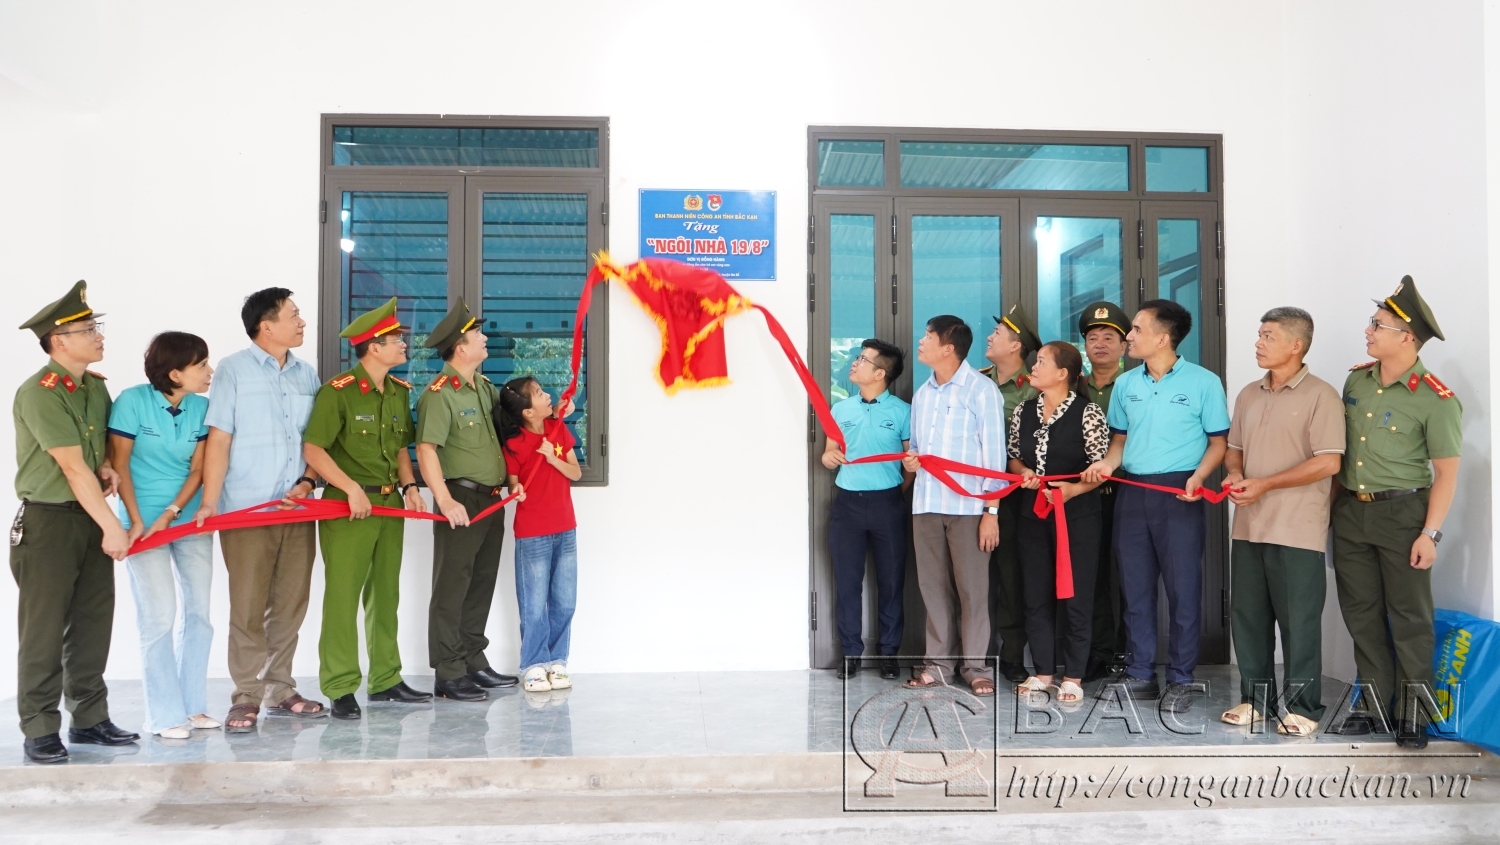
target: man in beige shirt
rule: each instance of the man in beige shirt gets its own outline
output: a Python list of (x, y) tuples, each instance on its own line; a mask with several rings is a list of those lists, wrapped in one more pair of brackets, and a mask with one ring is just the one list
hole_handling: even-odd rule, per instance
[(1268, 374), (1242, 389), (1235, 401), (1225, 463), (1235, 509), (1232, 534), (1231, 626), (1241, 677), (1241, 704), (1223, 714), (1222, 721), (1243, 726), (1274, 713), (1279, 689), (1274, 674), (1275, 630), (1279, 625), (1285, 666), (1284, 705), (1287, 712), (1278, 729), (1283, 735), (1306, 736), (1315, 732), (1324, 710), (1321, 701), (1321, 619), (1326, 591), (1324, 558), (1328, 537), (1331, 477), (1339, 471), (1346, 443), (1341, 396), (1332, 386), (1310, 373), (1303, 362), (1313, 337), (1313, 318), (1301, 309), (1282, 306), (1264, 314), (1255, 347), (1257, 363)]

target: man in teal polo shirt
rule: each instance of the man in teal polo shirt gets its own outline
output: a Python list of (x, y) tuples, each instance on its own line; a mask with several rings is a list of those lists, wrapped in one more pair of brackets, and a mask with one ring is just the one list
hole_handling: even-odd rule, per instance
[(847, 453), (830, 439), (822, 459), (825, 468), (838, 470), (836, 497), (831, 509), (828, 538), (836, 585), (836, 621), (843, 654), (838, 674), (841, 679), (855, 675), (864, 647), (862, 636), (862, 591), (867, 550), (874, 554), (877, 588), (880, 667), (881, 677), (894, 680), (899, 673), (895, 657), (903, 636), (903, 591), (909, 515), (902, 492), (902, 471), (899, 461), (849, 465), (850, 460), (874, 454), (905, 453), (910, 436), (910, 404), (890, 394), (888, 385), (898, 379), (904, 368), (904, 353), (898, 347), (877, 339), (867, 339), (850, 366), (849, 379), (860, 392), (834, 405), (831, 411), (846, 440)]
[[(1095, 481), (1123, 470), (1122, 478), (1183, 489), (1187, 495), (1174, 497), (1165, 493), (1122, 484), (1117, 496), (1113, 542), (1121, 581), (1127, 642), (1126, 689), (1134, 699), (1155, 700), (1160, 694), (1162, 711), (1184, 712), (1190, 707), (1200, 642), (1202, 563), (1207, 519), (1198, 489), (1220, 463), (1226, 451), (1230, 422), (1224, 388), (1217, 375), (1180, 357), (1175, 350), (1191, 329), (1192, 317), (1184, 307), (1167, 299), (1144, 302), (1134, 319), (1127, 339), (1129, 356), (1145, 362), (1117, 378), (1107, 418), (1114, 435), (1107, 456), (1084, 472), (1084, 481)], [(1163, 583), (1169, 606), (1167, 692), (1162, 696), (1155, 675), (1157, 578)]]

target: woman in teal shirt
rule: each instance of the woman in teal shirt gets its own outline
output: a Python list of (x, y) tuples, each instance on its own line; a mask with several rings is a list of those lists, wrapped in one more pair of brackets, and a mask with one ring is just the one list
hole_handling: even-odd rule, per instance
[[(126, 389), (114, 400), (108, 425), (114, 463), (120, 475), (118, 510), (132, 542), (194, 519), (201, 496), (202, 467), (205, 449), (207, 400), (201, 395), (208, 390), (212, 374), (206, 342), (193, 334), (167, 331), (152, 338), (144, 359), (148, 383)], [(193, 729), (217, 729), (221, 724), (206, 715), (206, 672), (213, 631), (209, 617), (212, 564), (211, 534), (205, 533), (185, 537), (127, 558), (140, 632), (148, 732), (170, 739), (187, 739)], [(176, 598), (180, 590), (183, 600), (181, 626), (177, 626)]]

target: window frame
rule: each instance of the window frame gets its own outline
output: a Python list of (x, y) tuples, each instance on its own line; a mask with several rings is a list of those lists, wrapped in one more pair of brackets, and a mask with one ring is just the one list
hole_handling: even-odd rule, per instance
[[(324, 113), (320, 120), (319, 167), (320, 194), (317, 367), (324, 381), (338, 373), (342, 305), (339, 194), (347, 190), (444, 191), (449, 195), (448, 304), (460, 295), (476, 307), (482, 308), (482, 262), (478, 260), (480, 221), (467, 219), (472, 210), (470, 177), (499, 177), (514, 180), (517, 192), (577, 193), (581, 182), (587, 183), (591, 206), (588, 226), (590, 254), (608, 248), (608, 178), (609, 122), (605, 117), (552, 117), (350, 114)], [(398, 126), (462, 128), (588, 129), (598, 131), (598, 168), (534, 167), (333, 165), (333, 130), (335, 126)], [(608, 486), (608, 383), (608, 296), (595, 296), (588, 316), (587, 351), (591, 372), (586, 386), (589, 415), (587, 455), (582, 477), (574, 487)]]

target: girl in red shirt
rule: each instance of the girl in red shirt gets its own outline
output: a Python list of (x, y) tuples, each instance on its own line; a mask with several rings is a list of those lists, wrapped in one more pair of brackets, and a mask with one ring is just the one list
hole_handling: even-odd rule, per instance
[(538, 692), (572, 687), (567, 668), (571, 627), (576, 601), (577, 562), (574, 512), (570, 485), (583, 475), (574, 450), (575, 440), (562, 420), (571, 406), (556, 414), (551, 397), (532, 376), (513, 379), (501, 387), (494, 415), (506, 462), (509, 485), (525, 482), (525, 497), (519, 501), (514, 519), (516, 588), (521, 628), (521, 662), (524, 690)]

